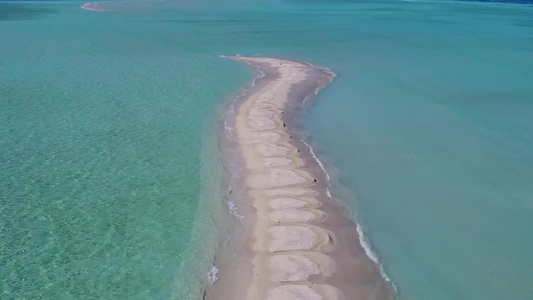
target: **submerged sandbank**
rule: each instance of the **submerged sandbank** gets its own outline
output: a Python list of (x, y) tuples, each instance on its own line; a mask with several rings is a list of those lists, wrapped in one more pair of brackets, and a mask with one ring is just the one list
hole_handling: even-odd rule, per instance
[(313, 97), (334, 78), (334, 74), (327, 69), (304, 63), (270, 58), (236, 56), (227, 58), (248, 64), (263, 74), (238, 100), (229, 131), (233, 132), (240, 157), (225, 157), (242, 166), (242, 190), (239, 198), (235, 200), (243, 217), (243, 229), (233, 246), (234, 255), (220, 255), (217, 259), (221, 280), (207, 290), (205, 299), (289, 300), (296, 299), (393, 299), (395, 295), (393, 288), (381, 275), (379, 266), (367, 256), (360, 243), (356, 227), (344, 209), (330, 194), (327, 174), (309, 146), (292, 130), (295, 116), (306, 101)]

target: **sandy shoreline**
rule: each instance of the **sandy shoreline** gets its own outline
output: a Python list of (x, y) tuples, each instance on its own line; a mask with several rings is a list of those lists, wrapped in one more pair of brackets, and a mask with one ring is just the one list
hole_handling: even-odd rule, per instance
[(235, 256), (225, 260), (216, 258), (221, 280), (207, 290), (205, 299), (287, 300), (291, 299), (394, 299), (393, 288), (381, 277), (379, 268), (365, 253), (359, 242), (356, 227), (344, 210), (329, 192), (327, 175), (307, 144), (291, 130), (293, 120), (306, 100), (313, 97), (332, 80), (333, 74), (329, 70), (304, 63), (268, 58), (236, 56), (227, 58), (248, 64), (265, 75), (258, 84), (244, 95), (237, 108), (232, 125), (240, 155), (243, 173), (242, 199), (237, 204), (244, 220), (242, 238), (234, 244)]

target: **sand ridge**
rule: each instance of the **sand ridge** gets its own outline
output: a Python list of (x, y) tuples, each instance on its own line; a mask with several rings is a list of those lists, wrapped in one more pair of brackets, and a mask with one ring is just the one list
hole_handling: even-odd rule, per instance
[[(258, 71), (261, 76), (257, 77), (242, 96), (236, 98), (237, 107), (230, 104), (231, 144), (228, 156), (222, 155), (228, 165), (238, 164), (239, 180), (232, 198), (242, 216), (240, 234), (234, 235), (223, 244), (223, 250), (230, 244), (232, 251), (228, 252), (223, 251), (215, 257), (215, 264), (220, 270), (219, 281), (206, 289), (205, 300), (336, 300), (347, 299), (370, 300), (395, 300), (395, 294), (391, 286), (381, 275), (379, 265), (369, 258), (360, 242), (357, 229), (350, 215), (329, 192), (329, 176), (311, 148), (294, 128), (294, 121), (308, 100), (312, 98), (334, 78), (332, 71), (305, 63), (259, 57), (232, 56), (226, 58), (247, 64)], [(235, 151), (240, 154), (237, 158), (232, 155)]]
[(277, 78), (251, 96), (241, 105), (236, 118), (236, 127), (241, 150), (248, 173), (247, 183), (257, 211), (257, 220), (254, 230), (255, 241), (253, 248), (256, 254), (253, 261), (255, 275), (249, 288), (246, 299), (252, 300), (327, 299), (342, 299), (342, 292), (335, 287), (327, 284), (314, 284), (309, 277), (330, 277), (335, 269), (335, 263), (327, 254), (334, 246), (334, 233), (320, 226), (320, 222), (326, 218), (327, 214), (320, 210), (320, 201), (314, 198), (318, 193), (311, 188), (317, 183), (312, 174), (300, 168), (305, 163), (299, 156), (299, 150), (290, 142), (292, 138), (286, 130), (286, 125), (281, 118), (292, 86), (305, 80), (312, 65), (278, 59), (240, 56), (231, 58), (244, 63), (268, 65), (276, 70)]

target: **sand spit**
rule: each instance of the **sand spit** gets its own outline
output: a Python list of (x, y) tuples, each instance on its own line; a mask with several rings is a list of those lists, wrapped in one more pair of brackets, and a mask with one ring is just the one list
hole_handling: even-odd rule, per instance
[[(305, 63), (269, 58), (236, 56), (228, 58), (245, 63), (266, 74), (259, 84), (245, 95), (239, 104), (234, 124), (246, 177), (246, 195), (240, 204), (244, 208), (248, 234), (243, 239), (242, 250), (237, 253), (239, 264), (221, 267), (219, 287), (207, 289), (205, 299), (287, 300), (394, 299), (394, 293), (391, 287), (380, 275), (379, 267), (365, 255), (364, 250), (359, 243), (356, 227), (336, 200), (329, 197), (326, 182), (328, 178), (308, 148), (296, 134), (290, 131), (293, 118), (303, 103), (331, 81), (333, 74), (326, 69)], [(237, 281), (243, 283), (242, 287), (236, 286)]]

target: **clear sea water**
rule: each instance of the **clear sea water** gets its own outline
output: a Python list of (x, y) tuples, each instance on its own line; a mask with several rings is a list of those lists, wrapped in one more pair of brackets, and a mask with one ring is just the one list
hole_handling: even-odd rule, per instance
[(213, 211), (225, 209), (216, 137), (221, 107), (253, 79), (253, 71), (218, 56), (238, 54), (269, 56), (306, 61), (333, 69), (339, 76), (320, 96), (304, 118), (310, 141), (331, 169), (337, 169), (336, 193), (364, 227), (371, 244), (399, 292), (398, 299), (473, 299), (533, 299), (533, 113), (533, 6), (525, 4), (405, 1), (327, 1), (129, 2), (101, 4), (112, 12), (100, 13), (80, 9), (84, 2), (0, 2), (0, 299), (200, 299), (219, 237), (225, 234), (213, 221)]

